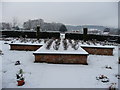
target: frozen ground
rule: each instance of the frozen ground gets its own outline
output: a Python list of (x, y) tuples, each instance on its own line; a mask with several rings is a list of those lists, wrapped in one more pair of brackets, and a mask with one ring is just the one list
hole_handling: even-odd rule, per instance
[[(88, 64), (90, 65), (73, 65), (59, 64), (55, 64), (37, 63), (33, 63), (34, 61), (33, 51), (13, 51), (9, 50), (9, 46), (8, 44), (4, 44), (4, 42), (0, 41), (1, 44), (2, 42), (2, 48), (4, 55), (1, 55), (0, 57), (2, 57), (2, 87), (5, 88), (108, 88), (111, 84), (112, 83), (117, 83), (118, 86), (118, 80), (115, 76), (115, 74), (118, 74), (118, 51), (117, 53), (118, 47), (115, 48), (114, 52), (114, 56), (107, 56), (93, 55), (89, 55), (88, 60)], [(16, 77), (16, 73), (20, 70), (18, 69), (23, 69), (25, 78), (25, 84), (26, 85), (17, 87)], [(107, 83), (103, 83), (100, 81), (96, 80), (96, 76), (102, 75), (100, 74), (106, 75), (110, 80), (111, 81)], [(17, 60), (21, 61), (22, 64), (18, 66), (16, 66), (14, 65)], [(106, 70), (105, 65), (108, 65), (112, 67), (112, 69), (107, 69)]]

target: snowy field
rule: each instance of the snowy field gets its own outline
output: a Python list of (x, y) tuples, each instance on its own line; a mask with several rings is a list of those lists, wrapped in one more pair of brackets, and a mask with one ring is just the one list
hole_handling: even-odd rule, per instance
[[(34, 63), (34, 57), (33, 52), (35, 51), (13, 51), (8, 49), (10, 49), (8, 44), (4, 44), (5, 41), (0, 41), (2, 47), (0, 46), (4, 54), (5, 55), (0, 55), (0, 58), (2, 58), (2, 70), (1, 69), (0, 72), (2, 71), (2, 84), (2, 88), (108, 88), (111, 84), (112, 83), (117, 83), (116, 88), (118, 85), (118, 80), (115, 76), (117, 73), (118, 75), (118, 48), (116, 45), (115, 47), (113, 56), (109, 56), (93, 55), (89, 55), (88, 58), (88, 65), (79, 65), (71, 64), (73, 65), (61, 64), (56, 64), (38, 63)], [(21, 86), (17, 86), (16, 75), (20, 69), (23, 69), (25, 78), (25, 85)], [(104, 83), (99, 80), (96, 80), (96, 77), (102, 75), (104, 75), (108, 77), (110, 81), (111, 82)], [(18, 59), (21, 63), (21, 65), (16, 66), (14, 65), (17, 60), (18, 62)], [(105, 66), (107, 65), (112, 67), (112, 69), (106, 69)], [(1, 77), (0, 79), (1, 81)]]

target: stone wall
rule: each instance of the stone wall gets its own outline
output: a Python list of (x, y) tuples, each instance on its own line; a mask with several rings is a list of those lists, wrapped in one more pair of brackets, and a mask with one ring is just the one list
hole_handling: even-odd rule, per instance
[(71, 55), (65, 54), (60, 55), (62, 54), (58, 55), (59, 54), (50, 54), (52, 55), (46, 54), (34, 54), (35, 56), (35, 62), (42, 62), (51, 63), (64, 64), (82, 64), (87, 65), (87, 56), (89, 55), (84, 55), (80, 54), (82, 55), (78, 54), (80, 55), (69, 54)]
[(10, 50), (17, 50), (30, 51), (35, 51), (41, 47), (43, 45), (20, 45), (14, 44), (10, 44)]
[(115, 48), (101, 48), (97, 47), (99, 48), (95, 47), (81, 47), (90, 54), (97, 55), (113, 55), (113, 49)]
[[(35, 57), (35, 62), (44, 62), (48, 63), (61, 64), (82, 64), (86, 65), (88, 64), (87, 61), (87, 56), (90, 54), (97, 55), (113, 55), (113, 49), (115, 48), (111, 48), (103, 47), (104, 48), (100, 47), (89, 47), (81, 46), (84, 50), (88, 52), (89, 54), (58, 54), (42, 53), (33, 53)], [(43, 45), (28, 45), (22, 44), (24, 45), (20, 44), (10, 44), (10, 49), (13, 50), (22, 50), (27, 51), (25, 50), (30, 51), (35, 51), (41, 47)]]

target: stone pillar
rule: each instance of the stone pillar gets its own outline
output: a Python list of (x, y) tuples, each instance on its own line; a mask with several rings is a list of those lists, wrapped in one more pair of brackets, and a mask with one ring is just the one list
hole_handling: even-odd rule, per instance
[(88, 28), (83, 28), (83, 40), (86, 41), (87, 41), (88, 38), (87, 37)]
[(36, 35), (38, 41), (40, 38), (40, 26), (37, 26), (36, 29), (37, 30)]

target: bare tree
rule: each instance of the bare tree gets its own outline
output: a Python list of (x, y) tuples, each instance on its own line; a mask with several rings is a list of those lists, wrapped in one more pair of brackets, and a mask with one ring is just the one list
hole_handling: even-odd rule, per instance
[(12, 22), (12, 27), (17, 27), (19, 25), (19, 21), (17, 17), (13, 17)]

